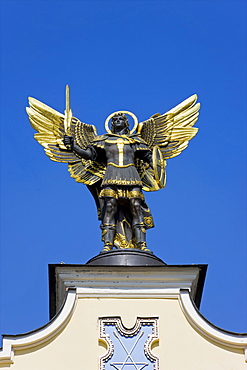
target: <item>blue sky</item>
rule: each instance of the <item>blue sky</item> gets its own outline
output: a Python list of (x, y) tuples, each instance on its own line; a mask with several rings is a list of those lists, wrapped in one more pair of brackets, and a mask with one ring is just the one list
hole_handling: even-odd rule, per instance
[(1, 251), (1, 334), (16, 334), (35, 329), (48, 321), (48, 283), (47, 264), (60, 262), (82, 264), (101, 251), (100, 231), (93, 200), (86, 187), (70, 178), (65, 165), (50, 161), (39, 144), (33, 138), (34, 131), (30, 126), (25, 110), (28, 96), (35, 97), (61, 112), (65, 109), (65, 85), (70, 84), (72, 113), (84, 122), (96, 125), (99, 134), (103, 134), (105, 118), (115, 110), (128, 110), (134, 112), (141, 122), (157, 112), (164, 113), (192, 94), (197, 93), (202, 106), (198, 123), (199, 133), (181, 155), (168, 161), (166, 189), (145, 195), (155, 220), (155, 228), (147, 233), (148, 247), (168, 264), (209, 264), (200, 311), (212, 323), (224, 329), (236, 332), (247, 332), (246, 220), (246, 2), (237, 0), (161, 1), (7, 1), (1, 0)]

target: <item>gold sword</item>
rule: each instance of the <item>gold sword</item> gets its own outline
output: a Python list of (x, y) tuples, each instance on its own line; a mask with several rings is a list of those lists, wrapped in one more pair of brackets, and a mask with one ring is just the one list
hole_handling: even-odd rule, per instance
[[(71, 136), (71, 125), (72, 115), (72, 111), (70, 108), (70, 92), (69, 87), (70, 86), (66, 85), (66, 109), (64, 112), (65, 117), (64, 119), (64, 123), (65, 135), (70, 136)], [(70, 149), (70, 147), (68, 144), (67, 149)]]

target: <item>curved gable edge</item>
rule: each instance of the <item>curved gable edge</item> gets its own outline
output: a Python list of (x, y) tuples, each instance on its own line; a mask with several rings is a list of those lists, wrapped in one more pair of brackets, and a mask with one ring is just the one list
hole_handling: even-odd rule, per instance
[(43, 343), (51, 339), (56, 335), (63, 330), (63, 329), (67, 324), (73, 314), (76, 302), (76, 288), (68, 288), (64, 303), (61, 308), (58, 312), (53, 318), (53, 319), (43, 326), (30, 332), (24, 334), (10, 335), (3, 335), (3, 345), (0, 351), (0, 365), (7, 364), (14, 364), (14, 351), (18, 349), (27, 349)]
[(245, 360), (247, 363), (247, 334), (241, 334), (229, 332), (223, 329), (221, 329), (209, 322), (198, 310), (191, 298), (189, 290), (185, 289), (180, 289), (179, 302), (183, 312), (187, 320), (194, 329), (202, 335), (217, 344), (226, 346), (226, 347), (242, 349), (245, 354)]

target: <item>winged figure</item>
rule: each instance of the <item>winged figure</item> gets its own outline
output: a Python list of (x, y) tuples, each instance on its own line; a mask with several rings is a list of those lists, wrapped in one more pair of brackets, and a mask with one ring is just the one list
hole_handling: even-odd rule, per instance
[[(106, 134), (98, 135), (95, 125), (86, 124), (73, 116), (67, 104), (65, 114), (60, 113), (39, 101), (30, 97), (27, 111), (32, 127), (38, 132), (33, 136), (44, 148), (46, 154), (52, 161), (67, 163), (70, 176), (78, 182), (86, 185), (94, 198), (98, 213), (98, 218), (101, 222), (103, 248), (101, 252), (107, 252), (114, 248), (136, 248), (143, 251), (150, 251), (146, 244), (146, 230), (154, 226), (152, 215), (145, 201), (143, 191), (155, 191), (164, 188), (166, 181), (165, 168), (167, 159), (177, 156), (187, 147), (189, 142), (197, 133), (198, 129), (193, 127), (198, 118), (200, 105), (197, 101), (197, 95), (193, 95), (174, 108), (163, 114), (155, 114), (145, 121), (138, 123), (136, 116), (132, 112), (122, 111), (115, 112), (106, 119)], [(128, 115), (134, 117), (134, 129), (129, 129)]]

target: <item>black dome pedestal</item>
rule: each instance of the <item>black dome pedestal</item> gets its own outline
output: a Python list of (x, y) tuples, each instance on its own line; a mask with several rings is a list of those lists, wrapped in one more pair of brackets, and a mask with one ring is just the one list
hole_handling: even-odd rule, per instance
[(118, 249), (112, 250), (107, 252), (101, 253), (94, 257), (89, 260), (85, 265), (109, 266), (161, 266), (167, 265), (161, 259), (157, 257), (151, 252), (147, 252), (136, 249)]

